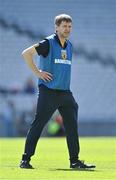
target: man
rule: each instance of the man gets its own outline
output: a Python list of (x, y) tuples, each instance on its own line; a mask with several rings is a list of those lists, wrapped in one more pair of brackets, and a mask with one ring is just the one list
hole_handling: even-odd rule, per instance
[[(31, 156), (34, 155), (36, 146), (39, 138), (44, 127), (56, 109), (58, 109), (63, 119), (64, 126), (66, 134), (67, 144), (69, 153), (70, 163), (70, 168), (84, 169), (95, 168), (95, 165), (87, 165), (83, 163), (85, 162), (80, 161), (78, 156), (79, 154), (79, 146), (78, 129), (77, 118), (78, 110), (78, 106), (70, 90), (71, 67), (72, 59), (72, 45), (68, 39), (72, 28), (72, 19), (69, 15), (61, 14), (55, 17), (55, 33), (39, 43), (32, 46), (25, 50), (24, 50), (22, 54), (26, 62), (31, 69), (39, 79), (39, 94), (36, 113), (35, 118), (31, 125), (30, 129), (28, 132), (25, 147), (24, 153), (20, 165), (21, 168), (25, 168), (32, 169), (32, 165), (30, 164)], [(37, 68), (32, 57), (37, 54), (40, 56), (40, 63), (39, 68)]]

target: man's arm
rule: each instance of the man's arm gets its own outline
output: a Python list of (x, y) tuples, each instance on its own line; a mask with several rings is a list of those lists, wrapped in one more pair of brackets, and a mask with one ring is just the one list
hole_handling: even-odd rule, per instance
[(37, 77), (40, 77), (38, 78), (45, 80), (43, 81), (48, 81), (52, 80), (52, 74), (48, 72), (44, 71), (41, 71), (35, 64), (33, 58), (33, 56), (37, 54), (37, 52), (35, 48), (39, 46), (39, 44), (35, 44), (26, 49), (22, 52), (22, 55), (24, 59), (27, 64), (31, 69)]

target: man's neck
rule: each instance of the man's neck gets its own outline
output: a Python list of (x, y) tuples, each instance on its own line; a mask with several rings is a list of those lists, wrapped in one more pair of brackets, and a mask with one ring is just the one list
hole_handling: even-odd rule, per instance
[(63, 48), (66, 40), (67, 39), (62, 38), (58, 38), (60, 39), (60, 42), (62, 46)]
[(63, 48), (65, 43), (66, 42), (66, 38), (62, 37), (58, 34), (57, 34), (59, 39), (62, 46)]

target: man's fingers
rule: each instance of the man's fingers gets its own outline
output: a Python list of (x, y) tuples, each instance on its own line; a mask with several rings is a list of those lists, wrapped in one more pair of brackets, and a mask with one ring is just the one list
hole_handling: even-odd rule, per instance
[(40, 78), (42, 79), (46, 82), (47, 81), (51, 81), (52, 79), (50, 76), (46, 75)]
[(51, 81), (53, 79), (49, 76), (45, 76), (47, 77), (43, 78), (49, 81)]
[(52, 74), (48, 72), (45, 72), (46, 74), (52, 77)]
[(52, 80), (52, 74), (49, 73), (45, 73), (45, 79), (50, 80)]
[(39, 79), (41, 79), (46, 82), (46, 79), (42, 77)]
[(40, 78), (46, 82), (47, 81), (51, 81), (52, 79), (52, 74), (48, 72), (44, 71), (42, 71), (41, 74)]
[(48, 76), (46, 77), (50, 80), (52, 80), (52, 77)]

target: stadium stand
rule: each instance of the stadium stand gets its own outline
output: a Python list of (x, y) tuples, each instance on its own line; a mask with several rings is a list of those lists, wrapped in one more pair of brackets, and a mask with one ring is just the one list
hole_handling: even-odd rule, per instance
[[(22, 50), (34, 43), (38, 42), (46, 36), (54, 32), (53, 17), (60, 13), (69, 13), (73, 18), (73, 31), (70, 38), (73, 43), (74, 47), (71, 88), (79, 105), (79, 118), (80, 122), (102, 122), (100, 123), (109, 122), (116, 122), (116, 46), (115, 39), (116, 41), (116, 15), (115, 11), (116, 7), (116, 2), (113, 0), (82, 0), (84, 1), (76, 0), (71, 0), (59, 2), (58, 0), (42, 1), (34, 0), (29, 2), (25, 0), (21, 2), (17, 0), (14, 1), (0, 0), (0, 72), (0, 88), (17, 88), (22, 89), (27, 78), (32, 76), (37, 86), (37, 79), (31, 72), (21, 57)], [(14, 95), (0, 98), (2, 102), (6, 102), (9, 98), (15, 100), (16, 107), (20, 109), (27, 108), (27, 110), (31, 109), (33, 103), (31, 103), (33, 98), (36, 99), (36, 94), (34, 95), (27, 95), (28, 98), (24, 98), (25, 95)], [(28, 105), (25, 108), (25, 102), (29, 101)], [(36, 63), (40, 59), (36, 56)], [(0, 112), (2, 113), (2, 103)]]

